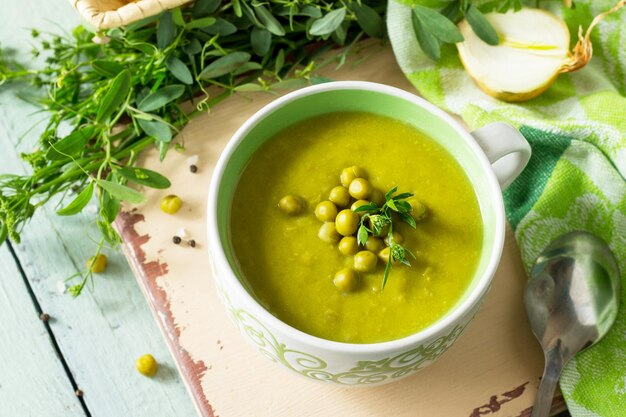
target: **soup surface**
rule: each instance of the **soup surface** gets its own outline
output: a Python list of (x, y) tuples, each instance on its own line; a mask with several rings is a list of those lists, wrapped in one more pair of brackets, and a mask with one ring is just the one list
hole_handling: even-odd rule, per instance
[[(300, 122), (282, 131), (260, 148), (251, 159), (242, 174), (233, 198), (230, 225), (231, 241), (242, 279), (246, 280), (258, 301), (275, 316), (292, 326), (312, 335), (341, 342), (372, 343), (402, 338), (425, 328), (446, 314), (460, 299), (472, 278), (479, 260), (482, 238), (482, 221), (477, 200), (469, 180), (458, 163), (439, 145), (408, 124), (375, 114), (346, 112), (323, 115)], [(337, 270), (352, 266), (353, 258), (340, 253), (336, 245), (317, 238), (321, 223), (313, 213), (318, 202), (328, 199), (329, 191), (338, 185), (341, 169), (355, 165), (364, 168), (372, 185), (384, 193), (396, 185), (399, 192), (412, 192), (428, 209), (427, 216), (413, 229), (406, 223), (394, 223), (394, 230), (405, 236), (402, 244), (416, 254), (417, 259), (409, 258), (411, 267), (400, 264), (392, 266), (384, 291), (381, 286), (385, 265), (380, 259), (375, 272), (360, 275), (357, 287), (353, 292), (340, 292), (332, 282)], [(288, 194), (299, 196), (306, 202), (306, 210), (298, 216), (286, 215), (278, 206), (279, 199)]]

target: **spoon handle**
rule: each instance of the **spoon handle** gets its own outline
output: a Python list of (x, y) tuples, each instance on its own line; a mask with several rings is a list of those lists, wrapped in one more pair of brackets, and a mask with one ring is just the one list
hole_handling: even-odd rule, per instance
[(548, 417), (553, 399), (556, 386), (563, 367), (563, 362), (558, 347), (545, 353), (545, 366), (542, 378), (538, 390), (537, 396), (532, 411), (531, 417)]

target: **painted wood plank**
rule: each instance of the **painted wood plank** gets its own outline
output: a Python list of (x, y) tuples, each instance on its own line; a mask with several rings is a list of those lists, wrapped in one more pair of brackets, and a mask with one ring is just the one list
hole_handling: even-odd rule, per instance
[(0, 340), (0, 416), (15, 416), (85, 417), (84, 412), (53, 346), (46, 328), (39, 318), (22, 277), (7, 246), (1, 246), (0, 252), (0, 329), (2, 336)]
[[(171, 358), (124, 258), (115, 250), (106, 250), (111, 262), (107, 272), (96, 279), (96, 291), (87, 291), (78, 299), (74, 300), (67, 294), (60, 295), (56, 289), (57, 282), (73, 274), (83, 266), (95, 247), (90, 237), (98, 235), (89, 216), (59, 219), (50, 208), (45, 208), (24, 230), (22, 244), (16, 246), (16, 250), (40, 304), (54, 319), (50, 324), (61, 350), (79, 386), (84, 392), (84, 399), (93, 417), (148, 416), (189, 416), (193, 414), (193, 407), (176, 372)], [(28, 54), (31, 48), (28, 37), (30, 27), (36, 27), (41, 31), (58, 32), (60, 27), (70, 30), (78, 21), (74, 12), (65, 0), (12, 0), (7, 3), (3, 2), (3, 10), (0, 16), (0, 37), (3, 47), (10, 46), (18, 50), (19, 55), (27, 64), (31, 59)], [(35, 147), (36, 129), (17, 145), (19, 136), (38, 120), (38, 116), (26, 117), (34, 108), (14, 99), (10, 91), (4, 91), (0, 96), (0, 172), (26, 172), (18, 154)], [(152, 353), (161, 365), (158, 375), (151, 380), (140, 375), (133, 369), (136, 358), (146, 352)], [(27, 397), (8, 398), (18, 405)], [(20, 416), (24, 415), (0, 413), (0, 415)]]

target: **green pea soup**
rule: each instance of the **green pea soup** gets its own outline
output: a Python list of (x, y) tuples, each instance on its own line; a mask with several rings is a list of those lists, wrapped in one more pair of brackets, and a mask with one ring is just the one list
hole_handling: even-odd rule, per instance
[[(477, 198), (470, 182), (460, 165), (445, 149), (412, 126), (385, 116), (359, 112), (335, 112), (300, 121), (276, 134), (255, 152), (241, 173), (232, 201), (230, 220), (230, 239), (238, 274), (257, 301), (280, 320), (308, 334), (335, 341), (355, 343), (372, 343), (399, 339), (424, 329), (442, 317), (460, 300), (474, 276), (481, 253), (483, 234), (483, 224)], [(364, 168), (372, 185), (383, 193), (397, 185), (399, 192), (412, 192), (428, 209), (428, 215), (413, 230), (408, 224), (394, 223), (394, 229), (404, 236), (403, 245), (416, 254), (416, 259), (409, 258), (411, 266), (393, 265), (386, 286), (381, 290), (384, 264), (381, 260), (373, 273), (360, 273), (357, 288), (344, 294), (333, 285), (333, 278), (338, 270), (353, 266), (353, 257), (341, 255), (335, 244), (322, 241), (317, 236), (321, 223), (314, 215), (315, 205), (328, 198), (329, 190), (340, 184), (339, 176), (343, 168), (355, 165)], [(278, 201), (287, 194), (299, 195), (306, 203), (306, 210), (298, 216), (288, 216), (278, 208)]]

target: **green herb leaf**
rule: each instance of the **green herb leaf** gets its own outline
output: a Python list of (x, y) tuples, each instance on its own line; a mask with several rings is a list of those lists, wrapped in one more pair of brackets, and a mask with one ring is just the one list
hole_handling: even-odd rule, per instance
[(170, 11), (165, 11), (161, 16), (159, 20), (156, 34), (157, 36), (157, 44), (158, 48), (162, 50), (168, 47), (172, 42), (176, 36), (176, 29), (173, 20), (172, 15)]
[(339, 8), (341, 9), (336, 9), (328, 13), (321, 18), (314, 21), (310, 29), (309, 28), (309, 33), (314, 36), (319, 36), (328, 35), (335, 31), (344, 20), (345, 18), (346, 12), (345, 8)]
[(276, 74), (280, 73), (280, 72), (283, 67), (285, 62), (285, 58), (284, 49), (280, 49), (277, 54), (276, 57), (275, 63), (274, 70)]
[(306, 5), (299, 11), (298, 15), (306, 16), (318, 19), (318, 18), (322, 17), (322, 13), (320, 9), (317, 7), (310, 5)]
[(429, 57), (434, 60), (440, 60), (440, 44), (438, 39), (428, 31), (425, 29), (424, 24), (418, 15), (413, 11), (411, 14), (412, 24), (419, 44), (424, 53)]
[(193, 8), (192, 13), (193, 18), (199, 18), (211, 15), (213, 13), (217, 10), (222, 0), (196, 0)]
[(98, 228), (106, 242), (107, 242), (111, 245), (116, 245), (121, 243), (121, 238), (117, 232), (113, 228), (109, 222), (97, 220), (97, 224)]
[(390, 200), (392, 197), (395, 192), (396, 194), (398, 187), (396, 186), (387, 191), (387, 192), (385, 195), (385, 200)]
[(499, 36), (491, 24), (483, 14), (474, 6), (470, 4), (470, 5), (465, 13), (467, 20), (473, 30), (480, 39), (490, 45), (498, 45), (499, 41)]
[(146, 201), (145, 196), (141, 193), (126, 186), (111, 181), (100, 179), (96, 180), (98, 186), (111, 194), (111, 196), (120, 200), (135, 204), (140, 204)]
[(245, 83), (247, 84), (242, 84), (236, 87), (235, 86), (235, 91), (240, 92), (257, 92), (266, 91), (266, 89), (262, 86), (258, 84), (254, 83)]
[(233, 73), (235, 76), (247, 73), (251, 71), (259, 70), (264, 69), (262, 65), (256, 62), (247, 62), (241, 66), (236, 70)]
[(94, 60), (91, 64), (94, 71), (105, 77), (112, 78), (124, 70), (124, 67), (120, 64), (113, 61), (103, 60)]
[(85, 145), (94, 137), (96, 130), (95, 126), (88, 126), (83, 128), (79, 128), (61, 140), (51, 145), (51, 146), (46, 153), (46, 158), (52, 161), (66, 160), (70, 157), (74, 156), (84, 149)]
[(124, 70), (115, 77), (111, 83), (105, 95), (102, 99), (96, 117), (96, 122), (99, 123), (106, 121), (109, 117), (118, 111), (120, 107), (126, 100), (129, 94), (131, 86), (131, 76), (129, 70)]
[(169, 143), (172, 139), (172, 133), (170, 127), (166, 124), (158, 120), (151, 120), (137, 119), (138, 124), (145, 133), (161, 142)]
[(175, 9), (171, 9), (172, 17), (173, 22), (178, 26), (183, 27), (185, 26), (185, 22), (180, 8), (173, 8)]
[(230, 22), (226, 20), (221, 18), (217, 18), (217, 21), (212, 25), (206, 28), (202, 28), (201, 31), (209, 34), (214, 35), (218, 34), (222, 36), (227, 36), (237, 32), (237, 27)]
[(408, 198), (413, 196), (415, 194), (406, 192), (407, 193), (401, 193), (394, 196), (393, 195), (393, 200), (400, 200)]
[(254, 5), (256, 14), (258, 18), (268, 31), (277, 36), (284, 36), (286, 32), (282, 25), (278, 21), (270, 11), (263, 5), (258, 4)]
[(203, 80), (215, 78), (229, 73), (235, 70), (250, 60), (251, 56), (249, 53), (243, 52), (233, 52), (214, 61), (203, 70), (198, 76), (198, 78)]
[(416, 227), (416, 222), (415, 220), (410, 214), (406, 213), (398, 213), (398, 215), (402, 221), (408, 224), (413, 228), (415, 229)]
[(384, 274), (381, 286), (381, 291), (384, 290), (385, 287), (389, 276), (392, 260), (390, 255), (386, 263)]
[(418, 18), (425, 30), (429, 32), (437, 38), (446, 43), (453, 43), (462, 42), (464, 39), (460, 31), (453, 22), (452, 22), (436, 11), (430, 8), (417, 5), (413, 7), (413, 12)]
[(114, 171), (119, 175), (133, 182), (143, 185), (158, 189), (165, 189), (170, 187), (171, 185), (170, 181), (162, 175), (154, 171), (148, 169), (135, 167), (124, 167)]
[(240, 0), (232, 0), (232, 2), (233, 10), (236, 16), (240, 18), (242, 17), (242, 10)]
[(185, 86), (178, 84), (171, 84), (173, 85), (168, 85), (148, 95), (138, 105), (139, 110), (146, 112), (150, 112), (161, 108), (170, 102), (175, 100), (181, 96), (185, 90)]
[(368, 203), (370, 204), (365, 204), (354, 209), (353, 211), (356, 212), (375, 211), (376, 211), (379, 209), (377, 205), (374, 203)]
[(398, 212), (399, 210), (397, 206), (396, 205), (395, 201), (393, 199), (389, 199), (388, 201), (387, 199), (386, 205), (394, 211)]
[(272, 37), (270, 32), (264, 29), (255, 28), (252, 29), (250, 36), (251, 36), (251, 45), (253, 50), (255, 54), (262, 57), (266, 55), (271, 45), (271, 39)]
[(370, 7), (362, 3), (353, 3), (352, 7), (354, 11), (359, 25), (368, 36), (376, 38), (383, 38), (385, 34), (385, 29), (384, 22), (380, 14)]
[(112, 223), (118, 215), (120, 207), (120, 200), (114, 197), (112, 197), (110, 193), (104, 190), (102, 190), (100, 198), (100, 215), (102, 219), (109, 223)]
[(271, 85), (272, 89), (277, 90), (284, 90), (301, 88), (309, 85), (308, 80), (301, 78), (293, 78), (291, 79), (282, 80), (278, 82)]
[(181, 60), (174, 56), (170, 56), (165, 62), (166, 67), (172, 74), (176, 78), (180, 81), (184, 83), (189, 85), (193, 84), (193, 78), (190, 70)]
[(190, 21), (185, 25), (185, 29), (189, 30), (209, 27), (210, 26), (216, 23), (216, 19), (212, 17), (207, 17), (199, 19)]
[(88, 186), (83, 190), (65, 207), (61, 209), (57, 210), (57, 214), (61, 216), (65, 216), (72, 215), (79, 213), (89, 202), (93, 195), (94, 187), (94, 183), (90, 182)]
[(0, 225), (0, 245), (1, 245), (7, 240), (8, 236), (8, 226), (7, 228), (6, 224), (3, 223), (1, 224)]
[(361, 224), (358, 230), (357, 236), (357, 240), (358, 244), (364, 246), (366, 243), (368, 239), (368, 229), (362, 224)]

